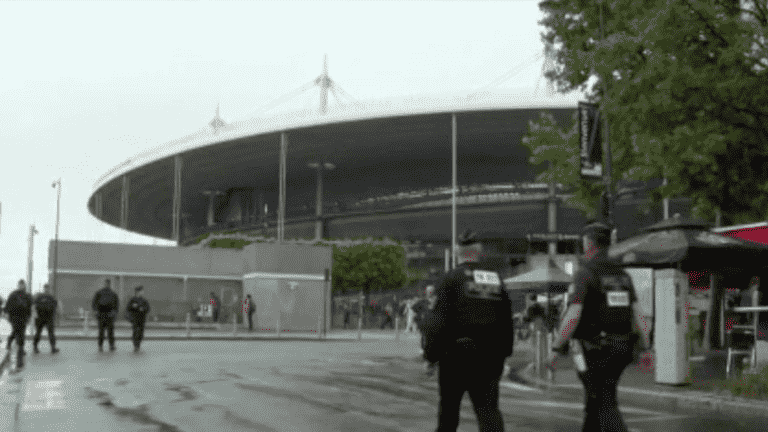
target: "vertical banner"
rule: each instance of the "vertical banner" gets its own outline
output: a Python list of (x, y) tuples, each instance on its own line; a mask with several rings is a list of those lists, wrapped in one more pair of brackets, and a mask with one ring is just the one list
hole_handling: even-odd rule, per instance
[(601, 179), (603, 175), (602, 147), (601, 144), (602, 140), (600, 114), (597, 105), (583, 102), (579, 102), (578, 105), (580, 150), (580, 173), (583, 178), (592, 179)]

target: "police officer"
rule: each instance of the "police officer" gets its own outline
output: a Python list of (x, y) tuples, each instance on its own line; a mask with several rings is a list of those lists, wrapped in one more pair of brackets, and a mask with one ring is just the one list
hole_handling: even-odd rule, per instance
[(7, 350), (11, 350), (13, 340), (15, 339), (18, 345), (17, 366), (19, 368), (23, 367), (23, 359), (26, 354), (24, 350), (25, 336), (26, 327), (32, 314), (32, 305), (33, 301), (32, 296), (26, 291), (26, 285), (24, 280), (19, 280), (16, 290), (9, 294), (8, 298), (5, 305), (5, 311), (12, 326), (12, 333), (8, 339), (7, 344)]
[(486, 270), (480, 260), (482, 248), (474, 232), (466, 230), (459, 239), (459, 265), (443, 277), (436, 289), (437, 300), (424, 328), (425, 336), (424, 358), (429, 372), (439, 363), (438, 377), (440, 396), (437, 431), (456, 431), (458, 427), (461, 401), (465, 392), (469, 393), (479, 424), (479, 431), (503, 431), (504, 427), (501, 413), (498, 406), (499, 386), (505, 359), (513, 353), (514, 331), (511, 301), (497, 272)]
[(140, 349), (140, 345), (143, 339), (146, 317), (150, 309), (149, 303), (147, 301), (143, 296), (143, 286), (140, 285), (135, 288), (135, 295), (128, 302), (126, 309), (126, 315), (132, 326), (132, 337), (134, 348), (134, 352), (138, 352)]
[(43, 328), (47, 329), (51, 351), (54, 354), (60, 352), (56, 345), (56, 341), (54, 331), (54, 320), (58, 305), (57, 301), (51, 293), (50, 284), (45, 284), (43, 293), (38, 294), (34, 299), (35, 310), (37, 317), (35, 321), (36, 331), (33, 341), (33, 350), (35, 354), (39, 354), (38, 344), (40, 340)]
[(116, 293), (110, 289), (111, 283), (109, 279), (104, 279), (104, 287), (95, 294), (92, 301), (92, 309), (96, 311), (98, 322), (98, 341), (99, 351), (103, 351), (103, 344), (105, 337), (104, 333), (106, 332), (111, 351), (116, 350), (114, 335), (114, 321), (119, 309), (119, 299)]
[(635, 291), (630, 276), (618, 265), (607, 261), (607, 251), (610, 244), (611, 230), (609, 226), (600, 222), (595, 222), (585, 226), (582, 232), (583, 245), (585, 253), (569, 290), (567, 308), (561, 319), (559, 329), (555, 334), (550, 365), (554, 365), (558, 356), (568, 353), (570, 340), (574, 341), (573, 352), (578, 375), (585, 389), (585, 416), (582, 431), (611, 431), (624, 432), (628, 430), (619, 412), (616, 397), (618, 381), (624, 369), (636, 359), (640, 351), (649, 349), (650, 343), (643, 317), (637, 304)]

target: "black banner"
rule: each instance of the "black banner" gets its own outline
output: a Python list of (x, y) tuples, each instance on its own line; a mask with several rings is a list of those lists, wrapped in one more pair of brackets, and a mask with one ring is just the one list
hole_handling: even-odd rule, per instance
[(579, 128), (580, 150), (580, 172), (582, 177), (592, 179), (601, 179), (603, 175), (602, 146), (601, 124), (599, 111), (597, 105), (583, 102), (578, 103)]

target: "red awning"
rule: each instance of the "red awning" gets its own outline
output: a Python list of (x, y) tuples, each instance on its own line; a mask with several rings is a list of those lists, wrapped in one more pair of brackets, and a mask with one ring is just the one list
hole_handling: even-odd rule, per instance
[(723, 235), (742, 239), (759, 243), (768, 244), (768, 223), (764, 222), (746, 225), (741, 225), (717, 228), (716, 228), (711, 231), (720, 233)]

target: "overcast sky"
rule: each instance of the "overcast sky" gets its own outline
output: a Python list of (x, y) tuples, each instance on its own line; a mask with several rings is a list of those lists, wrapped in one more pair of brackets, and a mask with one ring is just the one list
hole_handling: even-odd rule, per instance
[[(461, 2), (362, 1), (348, 2), (125, 2), (0, 2), (0, 38), (4, 50), (0, 82), (0, 135), (5, 153), (2, 171), (0, 235), (0, 294), (4, 298), (27, 273), (29, 224), (36, 224), (33, 285), (36, 292), (47, 277), (48, 244), (55, 237), (56, 193), (51, 181), (62, 178), (60, 239), (153, 244), (154, 238), (125, 233), (96, 220), (86, 208), (95, 181), (108, 170), (134, 154), (206, 127), (219, 103), (224, 121), (246, 120), (266, 104), (312, 80), (322, 72), (323, 55), (328, 54), (330, 76), (348, 93), (360, 101), (422, 93), (470, 93), (491, 83), (513, 69), (520, 72), (512, 79), (493, 88), (496, 92), (520, 87), (546, 89), (546, 81), (541, 76), (543, 44), (540, 40), (538, 1), (521, 0), (498, 2), (473, 1)], [(278, 109), (292, 110), (319, 104), (319, 90), (311, 91)], [(170, 241), (156, 240), (158, 245), (172, 245)]]

